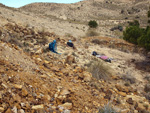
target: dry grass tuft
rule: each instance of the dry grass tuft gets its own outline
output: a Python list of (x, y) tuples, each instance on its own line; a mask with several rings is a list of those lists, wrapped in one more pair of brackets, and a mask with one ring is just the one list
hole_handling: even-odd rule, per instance
[(112, 70), (110, 66), (106, 64), (107, 63), (103, 61), (95, 58), (95, 59), (90, 62), (87, 64), (85, 65), (88, 67), (87, 70), (88, 72), (92, 73), (92, 76), (99, 80), (99, 79), (103, 79), (106, 80), (110, 79), (110, 76), (112, 76)]

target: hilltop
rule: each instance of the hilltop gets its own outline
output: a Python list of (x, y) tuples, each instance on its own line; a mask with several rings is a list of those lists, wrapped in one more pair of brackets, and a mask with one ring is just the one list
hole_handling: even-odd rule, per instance
[[(72, 4), (67, 4), (45, 3), (35, 3), (24, 6), (18, 9), (11, 9), (7, 7), (1, 7), (1, 16), (4, 18), (13, 22), (17, 22), (18, 24), (22, 24), (27, 25), (38, 28), (39, 29), (51, 32), (55, 32), (57, 34), (62, 36), (66, 35), (71, 35), (77, 37), (82, 37), (86, 36), (89, 31), (88, 22), (91, 20), (95, 20), (98, 22), (99, 26), (96, 30), (97, 33), (101, 36), (116, 37), (120, 37), (123, 33), (117, 30), (116, 30), (112, 32), (110, 29), (119, 25), (123, 26), (123, 28), (127, 26), (128, 22), (134, 20), (139, 20), (142, 26), (146, 26), (145, 25), (147, 21), (146, 15), (149, 5), (150, 5), (149, 0), (132, 0), (134, 1), (127, 0), (129, 1), (121, 0), (123, 1), (117, 0), (113, 1), (109, 0), (87, 0)], [(3, 12), (7, 12), (8, 13), (3, 13)]]

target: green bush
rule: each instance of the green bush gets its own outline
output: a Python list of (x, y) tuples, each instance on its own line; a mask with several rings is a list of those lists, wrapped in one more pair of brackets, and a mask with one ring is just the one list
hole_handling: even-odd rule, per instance
[(150, 20), (148, 20), (148, 23), (150, 23)]
[(147, 14), (148, 18), (150, 18), (150, 8)]
[(137, 20), (133, 20), (135, 21), (129, 23), (129, 27), (127, 27), (125, 31), (123, 33), (123, 39), (134, 44), (141, 45), (139, 46), (146, 48), (144, 49), (150, 50), (150, 25), (149, 27), (150, 19), (150, 7), (149, 10), (147, 13), (148, 21), (146, 30), (145, 28), (141, 28), (139, 22)]
[(91, 22), (90, 20), (88, 24), (90, 28), (97, 28), (98, 25), (96, 21), (95, 20), (91, 20)]
[(150, 28), (148, 26), (146, 33), (142, 35), (142, 36), (138, 38), (138, 45), (139, 45), (147, 49), (148, 50), (150, 50)]
[(138, 38), (142, 36), (142, 29), (137, 26), (129, 26), (131, 27), (127, 27), (125, 31), (123, 33), (124, 36), (123, 39), (129, 42), (136, 44), (138, 44), (137, 41)]
[(129, 22), (129, 25), (132, 26), (139, 26), (140, 25), (138, 20), (134, 20), (133, 22)]

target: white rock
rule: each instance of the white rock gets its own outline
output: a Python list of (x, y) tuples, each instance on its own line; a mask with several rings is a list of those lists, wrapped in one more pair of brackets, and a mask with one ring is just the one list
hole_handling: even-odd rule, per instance
[(12, 109), (13, 113), (17, 113), (17, 107), (16, 106)]
[(33, 110), (44, 109), (44, 105), (35, 105), (37, 106), (32, 106), (32, 108)]

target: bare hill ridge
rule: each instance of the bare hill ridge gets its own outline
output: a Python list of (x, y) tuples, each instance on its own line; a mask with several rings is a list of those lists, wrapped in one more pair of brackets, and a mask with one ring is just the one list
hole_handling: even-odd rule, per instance
[[(99, 23), (99, 27), (97, 31), (100, 32), (101, 35), (110, 35), (108, 34), (112, 35), (112, 33), (107, 30), (119, 24), (124, 26), (125, 23), (132, 20), (137, 19), (144, 25), (147, 20), (146, 19), (146, 15), (148, 8), (150, 4), (148, 0), (139, 0), (141, 1), (135, 0), (90, 0), (86, 0), (77, 3), (71, 4), (66, 4), (46, 3), (36, 3), (30, 4), (20, 8), (20, 9), (42, 15), (46, 17), (53, 18), (57, 21), (57, 20), (68, 21), (71, 23), (73, 23), (85, 25), (91, 20), (95, 20)], [(83, 32), (87, 32), (87, 30), (84, 25), (76, 28), (80, 30)]]
[(35, 3), (24, 6), (18, 9), (10, 8), (2, 6), (0, 6), (1, 10), (1, 12), (0, 17), (5, 18), (5, 19), (15, 23), (27, 25), (43, 30), (54, 32), (59, 35), (63, 36), (64, 35), (71, 35), (76, 37), (80, 36), (84, 36), (88, 35), (89, 30), (88, 23), (91, 20), (95, 20), (97, 21), (99, 25), (97, 29), (95, 31), (98, 33), (95, 35), (114, 37), (118, 37), (122, 35), (122, 32), (121, 32), (117, 30), (112, 32), (110, 29), (119, 25), (123, 26), (123, 27), (127, 26), (128, 21), (131, 21), (136, 19), (139, 20), (142, 26), (145, 26), (146, 22), (147, 22), (146, 13), (148, 9), (149, 3), (150, 5), (149, 0), (140, 0), (128, 1), (122, 0), (124, 1), (116, 0), (115, 1), (109, 0), (87, 0), (72, 4), (67, 4), (45, 3)]

